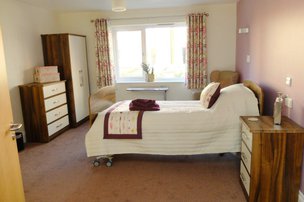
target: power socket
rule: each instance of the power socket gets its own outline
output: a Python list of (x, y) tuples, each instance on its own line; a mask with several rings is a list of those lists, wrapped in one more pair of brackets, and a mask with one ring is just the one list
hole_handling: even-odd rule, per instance
[(286, 85), (291, 87), (292, 83), (292, 78), (290, 77), (286, 77), (285, 82)]
[(292, 98), (288, 97), (286, 97), (285, 100), (285, 106), (289, 108), (292, 108), (293, 106), (293, 102)]

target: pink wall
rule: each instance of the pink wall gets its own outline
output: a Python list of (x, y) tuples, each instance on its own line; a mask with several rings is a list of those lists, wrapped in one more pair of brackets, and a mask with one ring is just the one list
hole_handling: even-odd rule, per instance
[[(293, 108), (288, 112), (285, 108), (285, 114), (299, 124), (304, 127), (304, 0), (239, 0), (237, 8), (237, 28), (246, 27), (250, 30), (248, 34), (237, 34), (236, 70), (241, 73), (241, 80), (248, 79), (252, 80), (261, 85), (264, 90), (265, 96), (265, 115), (272, 115), (273, 109), (273, 103), (276, 96), (276, 92), (280, 91), (287, 95), (293, 99)], [(292, 78), (292, 83), (291, 87), (285, 84), (285, 79), (288, 75)], [(301, 191), (304, 192), (304, 166), (302, 166), (302, 180)], [(246, 55), (251, 55), (251, 63), (246, 63)]]

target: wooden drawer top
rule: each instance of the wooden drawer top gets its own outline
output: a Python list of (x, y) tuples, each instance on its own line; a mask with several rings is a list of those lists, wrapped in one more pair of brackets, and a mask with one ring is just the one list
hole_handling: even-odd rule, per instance
[[(241, 116), (240, 118), (242, 122), (244, 122), (249, 128), (250, 132), (255, 133), (262, 133), (260, 132), (267, 133), (304, 133), (304, 128), (303, 128), (287, 117), (286, 116), (282, 116), (282, 120), (281, 125), (275, 125), (272, 116)], [(248, 118), (256, 118), (259, 120), (255, 121), (248, 120)]]
[(39, 86), (43, 87), (44, 86), (53, 85), (59, 83), (66, 82), (66, 80), (63, 80), (59, 81), (52, 82), (40, 83), (30, 83), (22, 85), (19, 85), (19, 87), (22, 87), (20, 88), (24, 87), (28, 87)]

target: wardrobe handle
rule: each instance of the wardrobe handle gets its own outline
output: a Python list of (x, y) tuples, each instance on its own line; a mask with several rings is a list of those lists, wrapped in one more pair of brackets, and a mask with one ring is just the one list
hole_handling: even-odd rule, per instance
[(83, 85), (84, 82), (83, 79), (84, 81), (83, 76), (83, 70), (79, 70), (79, 81), (80, 87), (83, 87), (84, 83)]

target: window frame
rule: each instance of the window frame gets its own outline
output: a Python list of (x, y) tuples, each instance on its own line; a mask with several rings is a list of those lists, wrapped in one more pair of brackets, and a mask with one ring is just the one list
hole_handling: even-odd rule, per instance
[[(115, 74), (116, 82), (120, 83), (127, 82), (145, 82), (145, 76), (143, 71), (142, 70), (142, 75), (139, 77), (120, 77), (119, 74), (118, 59), (118, 55), (117, 32), (122, 31), (141, 31), (141, 37), (142, 53), (141, 58), (142, 56), (142, 62), (146, 62), (146, 51), (147, 53), (146, 46), (146, 29), (149, 28), (159, 28), (166, 27), (164, 28), (175, 27), (186, 27), (186, 21), (181, 21), (179, 22), (169, 23), (149, 24), (123, 25), (115, 26), (111, 26), (110, 28), (112, 36), (113, 52), (113, 56), (114, 56), (113, 60), (115, 69)], [(156, 82), (185, 82), (185, 78), (186, 76), (185, 74), (183, 78), (156, 78)], [(185, 72), (186, 74), (186, 70), (185, 68)], [(186, 65), (187, 67), (187, 62)]]

